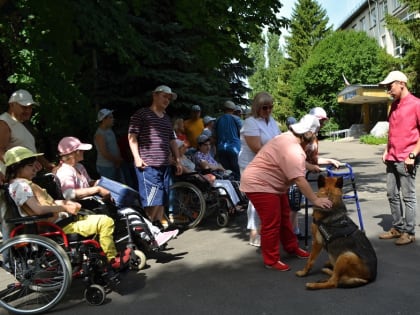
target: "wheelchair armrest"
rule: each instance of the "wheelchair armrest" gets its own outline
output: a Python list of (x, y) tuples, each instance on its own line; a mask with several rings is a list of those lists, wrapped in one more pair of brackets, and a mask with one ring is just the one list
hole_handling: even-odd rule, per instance
[(32, 216), (21, 217), (15, 218), (6, 219), (6, 223), (19, 224), (32, 223), (38, 221), (44, 221), (44, 220), (53, 216), (53, 213), (47, 213), (47, 214)]

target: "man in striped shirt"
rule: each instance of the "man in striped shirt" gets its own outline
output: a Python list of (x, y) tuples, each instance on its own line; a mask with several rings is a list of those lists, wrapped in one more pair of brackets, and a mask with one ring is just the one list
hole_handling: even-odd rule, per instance
[(153, 100), (150, 107), (139, 109), (130, 119), (128, 134), (129, 145), (134, 158), (134, 162), (138, 181), (138, 187), (142, 205), (146, 212), (152, 222), (161, 221), (163, 217), (164, 207), (168, 201), (171, 168), (170, 157), (171, 151), (176, 162), (176, 175), (182, 174), (182, 165), (181, 167), (175, 136), (169, 116), (166, 113), (166, 109), (171, 101), (175, 100), (178, 96), (167, 86), (163, 85), (157, 87), (152, 93)]

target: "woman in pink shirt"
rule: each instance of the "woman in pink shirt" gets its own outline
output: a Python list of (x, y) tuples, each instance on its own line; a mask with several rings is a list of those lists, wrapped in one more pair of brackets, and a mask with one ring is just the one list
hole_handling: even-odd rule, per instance
[(299, 247), (297, 237), (293, 232), (290, 220), (290, 209), (287, 192), (290, 185), (296, 183), (300, 190), (314, 206), (322, 208), (330, 208), (332, 204), (327, 198), (318, 198), (305, 178), (306, 169), (305, 164), (306, 157), (303, 147), (315, 139), (316, 132), (319, 127), (319, 122), (317, 118), (311, 115), (305, 115), (298, 123), (291, 125), (291, 130), (274, 138), (264, 145), (242, 174), (240, 189), (246, 193), (249, 199), (254, 205), (261, 220), (261, 247), (264, 263), (267, 268), (282, 271), (286, 271), (291, 268), (280, 260), (280, 242), (283, 246), (285, 251), (300, 258), (308, 258), (310, 254)]

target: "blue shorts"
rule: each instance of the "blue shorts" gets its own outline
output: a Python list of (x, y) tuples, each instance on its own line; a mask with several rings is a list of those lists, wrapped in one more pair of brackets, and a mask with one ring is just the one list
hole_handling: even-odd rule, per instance
[(160, 206), (165, 206), (168, 200), (169, 192), (171, 168), (170, 166), (154, 167), (149, 166), (143, 169), (136, 168), (136, 173), (138, 181), (138, 188), (140, 196), (142, 207)]

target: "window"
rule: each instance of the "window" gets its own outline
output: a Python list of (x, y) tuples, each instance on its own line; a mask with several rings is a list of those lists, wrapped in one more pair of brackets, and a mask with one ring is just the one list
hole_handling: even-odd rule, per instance
[(388, 12), (388, 9), (387, 0), (385, 0), (379, 4), (379, 19), (382, 20), (383, 20)]
[(360, 19), (360, 26), (361, 24), (360, 30), (365, 31), (366, 31), (366, 21), (365, 17), (364, 17)]
[(371, 25), (369, 26), (373, 27), (375, 26), (377, 21), (376, 8), (373, 8), (370, 12), (370, 19)]
[(394, 10), (398, 9), (401, 5), (399, 1), (400, 0), (393, 0), (393, 10)]

